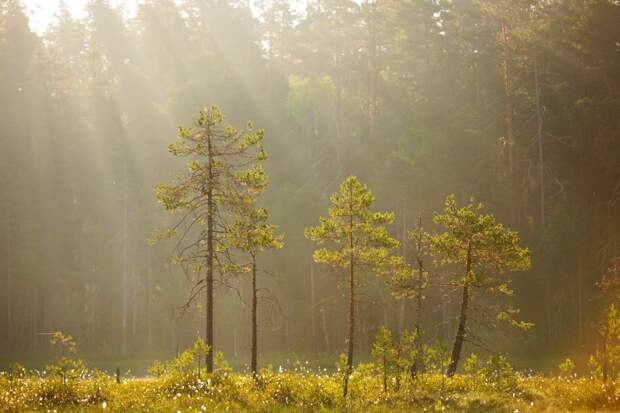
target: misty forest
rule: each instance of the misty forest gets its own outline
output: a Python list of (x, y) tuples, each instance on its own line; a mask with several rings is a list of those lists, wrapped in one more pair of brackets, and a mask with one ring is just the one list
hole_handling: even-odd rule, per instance
[(0, 11), (0, 411), (68, 411), (419, 412), (428, 411), (497, 412), (620, 411), (620, 104), (620, 2), (616, 0), (243, 0), (44, 1), (57, 4), (45, 26), (38, 25), (36, 0), (1, 0)]

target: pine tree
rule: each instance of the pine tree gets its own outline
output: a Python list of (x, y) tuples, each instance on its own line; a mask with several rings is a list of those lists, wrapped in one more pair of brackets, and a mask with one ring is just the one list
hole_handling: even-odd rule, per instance
[(397, 298), (415, 300), (416, 316), (414, 323), (414, 329), (412, 335), (416, 339), (411, 341), (415, 347), (415, 351), (416, 357), (410, 366), (410, 373), (413, 378), (416, 375), (421, 363), (419, 359), (421, 342), (422, 330), (421, 326), (422, 320), (422, 306), (425, 291), (428, 286), (428, 280), (430, 276), (429, 271), (425, 268), (424, 259), (426, 255), (426, 242), (428, 237), (422, 226), (422, 220), (420, 216), (418, 223), (418, 227), (408, 233), (408, 238), (415, 242), (415, 265), (411, 265), (405, 262), (404, 257), (394, 257), (386, 268), (389, 278), (387, 281)]
[[(446, 200), (443, 214), (435, 214), (433, 219), (435, 223), (445, 228), (445, 232), (429, 237), (429, 245), (432, 252), (448, 269), (459, 268), (452, 271), (453, 285), (462, 289), (462, 297), (458, 325), (447, 373), (451, 377), (456, 371), (463, 345), (467, 336), (467, 321), (470, 310), (472, 298), (471, 290), (475, 288), (498, 295), (512, 296), (507, 282), (499, 277), (510, 272), (527, 270), (530, 266), (530, 250), (519, 247), (519, 237), (517, 233), (497, 223), (493, 215), (480, 213), (484, 206), (471, 204), (458, 208), (455, 198), (452, 194)], [(498, 310), (495, 314), (498, 321), (507, 321), (517, 327), (528, 329), (532, 325), (514, 320), (512, 316), (519, 311), (515, 309)]]
[(252, 290), (251, 363), (251, 371), (255, 377), (257, 373), (258, 343), (258, 324), (257, 320), (258, 306), (258, 299), (257, 276), (258, 271), (257, 260), (259, 253), (268, 249), (278, 249), (283, 247), (283, 235), (278, 235), (274, 234), (276, 226), (268, 223), (268, 213), (266, 209), (262, 208), (256, 208), (254, 205), (255, 201), (253, 198), (248, 206), (239, 212), (240, 216), (229, 229), (230, 242), (230, 246), (242, 251), (250, 256), (250, 261), (249, 268), (245, 268), (251, 275)]
[(210, 349), (207, 355), (207, 371), (212, 373), (214, 352), (213, 321), (214, 273), (216, 268), (223, 277), (235, 266), (227, 240), (230, 235), (230, 214), (238, 210), (240, 202), (246, 203), (253, 198), (264, 181), (263, 170), (260, 164), (266, 157), (261, 145), (264, 131), (256, 129), (249, 122), (246, 130), (240, 131), (225, 123), (223, 114), (216, 106), (202, 110), (194, 120), (193, 128), (179, 127), (178, 140), (168, 147), (171, 154), (178, 157), (189, 157), (187, 173), (179, 178), (176, 185), (159, 184), (155, 189), (157, 199), (166, 209), (174, 213), (183, 212), (182, 216), (175, 226), (158, 234), (156, 238), (178, 237), (178, 252), (177, 261), (196, 274), (206, 269), (205, 279), (198, 279), (186, 304), (190, 305), (197, 295), (206, 290), (206, 343)]
[(382, 377), (383, 391), (387, 393), (388, 385), (388, 380), (397, 358), (397, 351), (393, 342), (391, 332), (385, 326), (381, 326), (377, 332), (374, 343), (373, 342), (372, 354), (375, 359), (375, 364), (380, 370)]
[(389, 253), (399, 245), (398, 241), (389, 235), (384, 225), (394, 222), (394, 212), (373, 212), (371, 208), (374, 198), (373, 193), (354, 176), (350, 176), (340, 185), (340, 191), (333, 194), (330, 199), (332, 205), (329, 209), (327, 217), (320, 217), (319, 226), (306, 228), (304, 236), (320, 245), (328, 241), (334, 248), (321, 248), (314, 251), (314, 262), (323, 263), (346, 271), (348, 277), (349, 291), (349, 322), (347, 364), (344, 382), (344, 395), (347, 395), (348, 380), (353, 368), (353, 354), (355, 334), (355, 308), (356, 300), (355, 296), (356, 278), (360, 271), (366, 268), (376, 269), (387, 264), (392, 258)]
[(598, 326), (599, 344), (595, 353), (591, 355), (588, 364), (602, 379), (605, 384), (610, 378), (614, 381), (617, 375), (617, 370), (620, 365), (620, 316), (615, 305), (611, 304), (605, 311), (604, 318), (600, 321)]

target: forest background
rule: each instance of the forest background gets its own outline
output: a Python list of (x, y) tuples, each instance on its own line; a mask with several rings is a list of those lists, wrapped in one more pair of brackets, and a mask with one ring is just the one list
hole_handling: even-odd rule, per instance
[[(311, 0), (300, 6), (284, 1), (149, 0), (139, 3), (131, 16), (104, 0), (89, 1), (84, 17), (75, 18), (65, 5), (44, 34), (33, 33), (25, 5), (15, 0), (0, 3), (0, 234), (0, 349), (5, 361), (34, 360), (49, 348), (49, 333), (58, 330), (71, 334), (86, 357), (134, 360), (163, 354), (170, 356), (191, 344), (204, 326), (204, 312), (196, 308), (179, 315), (191, 285), (177, 266), (169, 262), (173, 244), (147, 244), (153, 230), (173, 222), (152, 195), (155, 184), (172, 179), (184, 166), (165, 151), (179, 125), (187, 125), (198, 110), (211, 103), (221, 106), (229, 122), (241, 127), (249, 120), (266, 131), (264, 145), (270, 156), (266, 164), (271, 183), (263, 202), (286, 239), (286, 247), (266, 256), (265, 298), (261, 302), (260, 340), (265, 361), (301, 358), (332, 361), (344, 348), (347, 291), (330, 269), (312, 263), (313, 244), (304, 237), (304, 228), (313, 225), (328, 205), (328, 197), (346, 176), (356, 174), (375, 191), (377, 208), (397, 213), (389, 232), (401, 241), (401, 255), (413, 261), (415, 248), (405, 235), (422, 219), (425, 228), (450, 192), (465, 203), (473, 196), (501, 221), (520, 232), (523, 244), (532, 249), (532, 270), (515, 276), (513, 303), (522, 309), (521, 317), (537, 326), (526, 336), (488, 330), (479, 339), (516, 356), (518, 367), (554, 365), (565, 355), (589, 354), (594, 347), (595, 321), (612, 296), (602, 293), (597, 283), (619, 276), (620, 222), (620, 3), (612, 0), (468, 0), (456, 2), (445, 0)], [(385, 325), (395, 332), (410, 328), (416, 314), (412, 302), (395, 298), (382, 280), (369, 273), (360, 289), (358, 354), (369, 355), (378, 326)], [(232, 362), (249, 353), (248, 279), (241, 277), (218, 289), (215, 308), (216, 345)], [(426, 293), (422, 326), (428, 340), (450, 341), (456, 327), (458, 291), (437, 281)]]

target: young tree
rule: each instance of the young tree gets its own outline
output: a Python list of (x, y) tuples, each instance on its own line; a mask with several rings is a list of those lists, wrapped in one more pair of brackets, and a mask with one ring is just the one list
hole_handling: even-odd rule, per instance
[(388, 385), (388, 379), (392, 370), (395, 366), (397, 355), (397, 350), (393, 342), (391, 332), (385, 326), (381, 326), (377, 332), (374, 343), (373, 342), (372, 354), (375, 359), (375, 364), (381, 372), (383, 387), (383, 391), (387, 393)]
[(259, 253), (268, 249), (278, 249), (283, 247), (283, 235), (278, 235), (274, 234), (276, 226), (268, 223), (268, 214), (266, 209), (262, 208), (255, 208), (252, 201), (248, 208), (241, 211), (241, 215), (229, 229), (229, 234), (231, 238), (231, 246), (240, 250), (248, 254), (251, 260), (248, 268), (242, 269), (251, 273), (252, 291), (252, 327), (251, 350), (251, 371), (255, 377), (257, 373), (258, 332), (257, 323), (258, 295), (257, 280), (257, 257)]
[(371, 207), (374, 200), (374, 196), (371, 191), (354, 176), (350, 176), (340, 185), (340, 191), (333, 194), (330, 199), (332, 205), (328, 211), (328, 217), (320, 217), (319, 226), (306, 228), (304, 236), (320, 245), (328, 241), (333, 245), (333, 249), (325, 248), (314, 250), (314, 261), (318, 263), (324, 263), (346, 271), (348, 276), (349, 292), (349, 322), (347, 364), (344, 382), (344, 395), (347, 395), (348, 380), (353, 368), (353, 354), (355, 334), (355, 296), (356, 274), (365, 268), (376, 269), (391, 260), (390, 252), (399, 246), (398, 241), (391, 237), (383, 225), (394, 221), (394, 212), (372, 212)]
[(240, 131), (225, 123), (223, 113), (216, 107), (202, 109), (194, 121), (193, 128), (179, 127), (178, 140), (168, 147), (171, 154), (178, 157), (189, 157), (187, 174), (179, 177), (176, 185), (159, 184), (155, 189), (156, 196), (161, 204), (170, 212), (183, 212), (182, 216), (172, 228), (160, 232), (156, 238), (178, 237), (177, 248), (178, 252), (177, 261), (193, 273), (206, 272), (205, 277), (197, 280), (186, 305), (191, 304), (200, 293), (206, 291), (206, 343), (209, 347), (206, 363), (208, 373), (213, 371), (214, 340), (213, 335), (213, 293), (215, 268), (222, 277), (233, 262), (228, 243), (231, 214), (238, 210), (240, 202), (246, 202), (254, 196), (264, 179), (261, 163), (266, 157), (261, 145), (263, 130), (255, 129), (249, 122), (246, 130)]
[[(517, 233), (496, 222), (493, 215), (482, 214), (483, 205), (470, 204), (460, 209), (457, 205), (454, 195), (450, 195), (446, 200), (443, 214), (436, 213), (433, 219), (435, 223), (445, 228), (445, 232), (428, 237), (428, 243), (433, 254), (452, 271), (453, 285), (462, 289), (462, 297), (458, 325), (447, 373), (451, 377), (456, 371), (464, 341), (467, 336), (467, 324), (472, 298), (471, 290), (475, 288), (481, 291), (495, 294), (512, 295), (507, 282), (499, 276), (515, 271), (522, 271), (530, 268), (530, 250), (519, 247), (519, 237)], [(507, 321), (517, 327), (528, 329), (532, 324), (517, 321), (512, 317), (519, 311), (515, 309), (497, 309), (495, 315), (498, 321)]]
[(422, 331), (421, 327), (422, 317), (422, 306), (424, 298), (424, 291), (428, 285), (429, 271), (425, 268), (424, 259), (426, 252), (426, 247), (425, 243), (428, 238), (422, 227), (422, 220), (420, 216), (418, 223), (418, 227), (408, 233), (408, 238), (415, 242), (415, 264), (411, 265), (407, 264), (404, 259), (393, 260), (393, 265), (388, 266), (387, 275), (391, 277), (387, 281), (392, 289), (395, 296), (402, 299), (414, 299), (415, 303), (416, 313), (412, 335), (416, 339), (412, 341), (415, 348), (414, 352), (416, 356), (410, 366), (410, 373), (413, 378), (421, 366), (421, 360), (419, 359), (421, 355), (421, 339)]
[(594, 354), (590, 356), (589, 365), (602, 379), (605, 383), (610, 379), (615, 380), (620, 362), (620, 315), (615, 305), (611, 304), (606, 310), (603, 319), (599, 322), (598, 329), (600, 344)]

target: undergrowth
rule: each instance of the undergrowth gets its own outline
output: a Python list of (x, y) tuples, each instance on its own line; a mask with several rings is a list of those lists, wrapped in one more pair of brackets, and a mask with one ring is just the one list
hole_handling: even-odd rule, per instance
[[(613, 380), (604, 382), (601, 375), (581, 376), (574, 374), (568, 359), (560, 366), (562, 374), (556, 377), (523, 374), (514, 370), (505, 358), (497, 355), (483, 361), (472, 355), (463, 364), (463, 373), (447, 378), (442, 371), (445, 361), (440, 351), (427, 358), (424, 371), (412, 375), (405, 364), (401, 366), (398, 357), (388, 358), (386, 351), (375, 351), (377, 362), (358, 365), (349, 379), (348, 397), (343, 397), (343, 359), (338, 362), (336, 372), (314, 371), (307, 364), (297, 363), (289, 369), (267, 367), (254, 375), (232, 371), (221, 354), (216, 354), (214, 373), (207, 373), (201, 362), (210, 349), (200, 340), (173, 360), (166, 362), (154, 361), (148, 378), (120, 379), (90, 368), (76, 358), (72, 338), (58, 335), (59, 348), (57, 361), (42, 371), (28, 370), (16, 363), (8, 371), (0, 373), (0, 412), (37, 411), (54, 412), (129, 411), (176, 412), (412, 412), (559, 412), (620, 411), (620, 383)], [(386, 339), (382, 350), (388, 349)]]
[(157, 377), (123, 380), (119, 385), (114, 378), (99, 372), (83, 372), (81, 376), (65, 380), (48, 372), (26, 371), (17, 365), (9, 372), (0, 373), (0, 411), (8, 411), (206, 411), (301, 412), (362, 411), (366, 412), (399, 411), (421, 412), (429, 411), (486, 412), (535, 412), (620, 410), (620, 385), (613, 383), (604, 384), (598, 378), (567, 376), (551, 378), (540, 376), (524, 376), (511, 370), (499, 373), (486, 365), (470, 373), (456, 375), (450, 378), (438, 373), (419, 374), (414, 378), (402, 375), (398, 390), (395, 377), (391, 377), (387, 391), (383, 390), (383, 380), (372, 365), (360, 365), (350, 379), (350, 393), (345, 400), (342, 396), (342, 376), (337, 373), (329, 374), (313, 372), (302, 368), (295, 371), (276, 371), (264, 368), (256, 377), (223, 369), (207, 375), (204, 369), (184, 371), (171, 369)]

